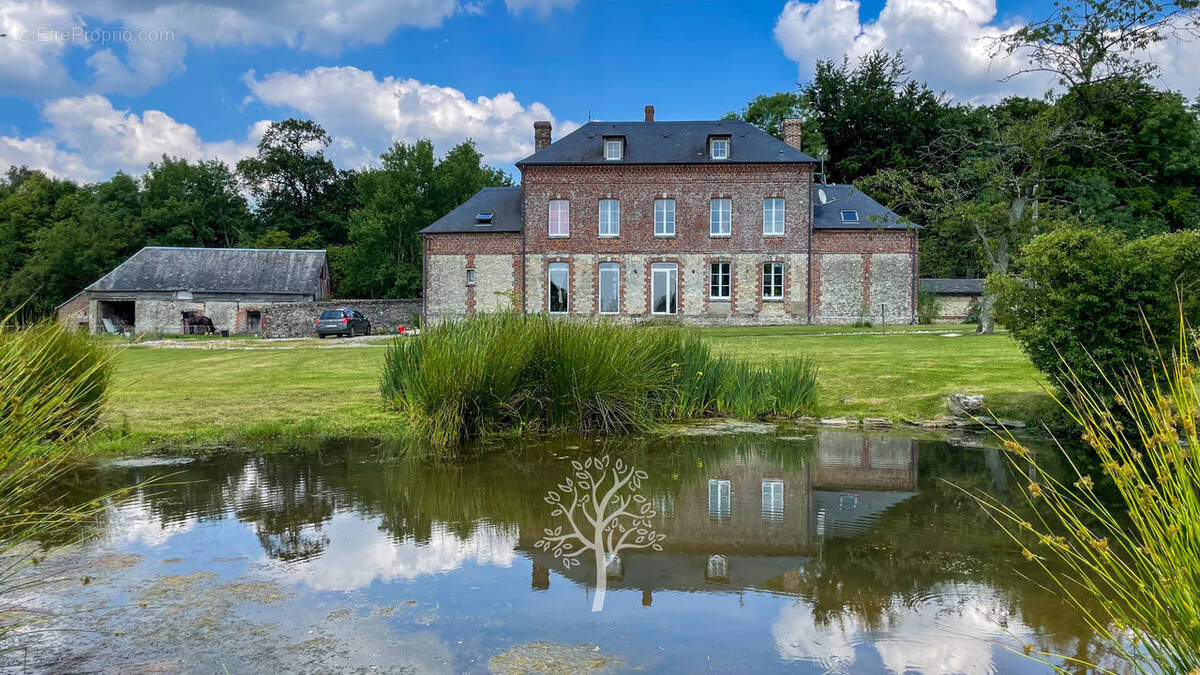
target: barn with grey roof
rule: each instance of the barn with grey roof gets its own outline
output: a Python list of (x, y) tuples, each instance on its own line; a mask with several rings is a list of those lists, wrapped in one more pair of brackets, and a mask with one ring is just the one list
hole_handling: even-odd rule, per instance
[[(261, 329), (262, 313), (265, 307), (279, 303), (313, 302), (329, 297), (332, 288), (328, 260), (325, 250), (244, 249), (152, 247), (142, 249), (84, 290), (80, 295), (87, 298), (87, 324), (91, 332), (187, 333), (199, 326), (234, 333), (258, 333)], [(77, 306), (84, 304), (78, 299), (72, 299)]]

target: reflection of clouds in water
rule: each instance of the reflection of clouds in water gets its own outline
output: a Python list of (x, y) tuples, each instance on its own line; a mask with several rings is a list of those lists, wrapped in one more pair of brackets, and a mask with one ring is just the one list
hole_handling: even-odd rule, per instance
[(413, 579), (420, 576), (454, 570), (469, 562), (481, 565), (510, 566), (517, 557), (516, 548), (519, 531), (481, 523), (471, 536), (464, 538), (435, 525), (428, 542), (420, 543), (410, 540), (398, 542), (380, 529), (377, 522), (363, 520), (351, 514), (339, 514), (323, 525), (323, 531), (330, 539), (330, 546), (319, 556), (289, 568), (288, 576), (316, 590), (329, 591), (344, 591), (362, 588), (377, 580)]
[(154, 511), (145, 499), (139, 497), (108, 510), (106, 531), (109, 542), (118, 545), (137, 544), (148, 547), (160, 546), (175, 536), (192, 530), (197, 524), (196, 517), (189, 517), (184, 520), (164, 523), (160, 515)]
[(856, 648), (875, 652), (888, 671), (898, 673), (904, 672), (985, 674), (995, 672), (993, 661), (993, 643), (1014, 644), (1011, 634), (1020, 636), (1031, 631), (1010, 616), (1007, 629), (999, 626), (996, 616), (1006, 616), (1007, 610), (998, 606), (990, 613), (979, 600), (987, 589), (972, 588), (938, 589), (944, 595), (913, 606), (895, 603), (889, 611), (885, 626), (871, 632), (858, 618), (847, 615), (833, 618), (826, 625), (818, 625), (809, 605), (800, 603), (784, 607), (771, 629), (777, 651), (782, 659), (817, 662), (833, 672), (854, 672)]

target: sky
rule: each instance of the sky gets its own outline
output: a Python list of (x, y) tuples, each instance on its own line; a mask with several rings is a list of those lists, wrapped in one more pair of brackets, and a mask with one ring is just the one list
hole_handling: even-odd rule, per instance
[[(231, 163), (251, 153), (268, 122), (293, 116), (315, 119), (335, 138), (327, 153), (344, 169), (373, 164), (392, 142), (430, 138), (441, 153), (470, 137), (490, 164), (512, 172), (512, 163), (533, 151), (532, 121), (552, 120), (555, 139), (588, 120), (639, 120), (644, 105), (655, 105), (659, 120), (715, 119), (759, 94), (793, 89), (809, 79), (816, 59), (854, 58), (873, 49), (904, 50), (914, 75), (959, 101), (986, 103), (1010, 94), (1041, 95), (1054, 83), (1040, 75), (1001, 80), (1021, 65), (1011, 58), (990, 58), (988, 39), (1049, 12), (1050, 0), (608, 0), (177, 0), (0, 0), (0, 169), (24, 164), (79, 181), (103, 180), (119, 169), (138, 175), (164, 154), (195, 160), (217, 158)], [(1200, 89), (1200, 47), (1194, 42), (1158, 45), (1152, 57), (1162, 68), (1161, 86), (1180, 90), (1193, 100)]]

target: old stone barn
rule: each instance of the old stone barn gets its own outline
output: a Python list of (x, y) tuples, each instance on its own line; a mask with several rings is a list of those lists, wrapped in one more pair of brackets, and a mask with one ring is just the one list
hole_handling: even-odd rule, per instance
[(215, 330), (233, 333), (259, 333), (263, 331), (264, 310), (279, 303), (308, 303), (329, 297), (332, 289), (326, 251), (320, 250), (237, 249), (146, 247), (87, 288), (59, 310), (72, 310), (77, 322), (86, 305), (85, 319), (90, 332), (187, 333), (210, 322)]
[(423, 231), (425, 315), (431, 321), (507, 307), (570, 317), (609, 317), (621, 321), (667, 320), (693, 324), (853, 323), (860, 320), (915, 323), (918, 272), (916, 229), (852, 185), (828, 185), (817, 177), (820, 163), (800, 149), (800, 120), (785, 121), (785, 142), (741, 121), (657, 122), (650, 106), (643, 122), (591, 122), (552, 143), (550, 122), (534, 123), (535, 153), (515, 164), (522, 174), (520, 187), (485, 189)]

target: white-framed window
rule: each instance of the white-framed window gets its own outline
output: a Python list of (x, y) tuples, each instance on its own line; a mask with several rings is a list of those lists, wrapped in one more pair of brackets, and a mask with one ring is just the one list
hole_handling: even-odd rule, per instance
[(549, 237), (569, 237), (570, 205), (568, 200), (557, 199), (549, 201)]
[(784, 294), (784, 265), (780, 262), (768, 262), (763, 265), (762, 290), (762, 295), (763, 299), (774, 300), (782, 299)]
[(731, 263), (727, 262), (713, 262), (710, 267), (710, 299), (715, 300), (729, 300), (731, 297)]
[(620, 292), (620, 264), (610, 263), (600, 263), (598, 275), (599, 299), (599, 312), (603, 314), (619, 314), (620, 304), (619, 296)]
[(723, 160), (728, 158), (729, 154), (729, 139), (718, 138), (716, 139), (712, 139), (710, 143), (710, 155), (713, 160)]
[(776, 236), (784, 234), (784, 212), (785, 200), (782, 198), (765, 198), (763, 204), (763, 234), (769, 236)]
[(709, 517), (718, 519), (729, 518), (731, 514), (731, 481), (727, 479), (710, 479), (708, 483), (708, 493)]
[(841, 220), (845, 223), (856, 223), (860, 222), (859, 213), (855, 210), (841, 210)]
[(619, 138), (610, 138), (604, 140), (605, 159), (611, 161), (622, 159), (623, 151), (623, 140)]
[(675, 236), (675, 199), (656, 199), (654, 205), (654, 232), (655, 236)]
[(620, 235), (620, 205), (619, 200), (613, 199), (601, 199), (599, 202), (599, 236), (604, 237), (615, 237)]
[(677, 313), (678, 299), (678, 266), (673, 263), (656, 263), (651, 265), (651, 313), (658, 315), (673, 315)]
[(710, 236), (719, 237), (729, 236), (731, 232), (731, 199), (712, 199), (710, 203)]
[(473, 268), (466, 268), (466, 285), (475, 285), (476, 281), (476, 270)]
[(565, 314), (569, 312), (570, 291), (569, 274), (569, 265), (565, 263), (549, 263), (548, 268), (548, 311), (552, 314)]
[(772, 521), (782, 521), (784, 516), (784, 482), (780, 479), (763, 479), (761, 483), (762, 513), (763, 520)]

